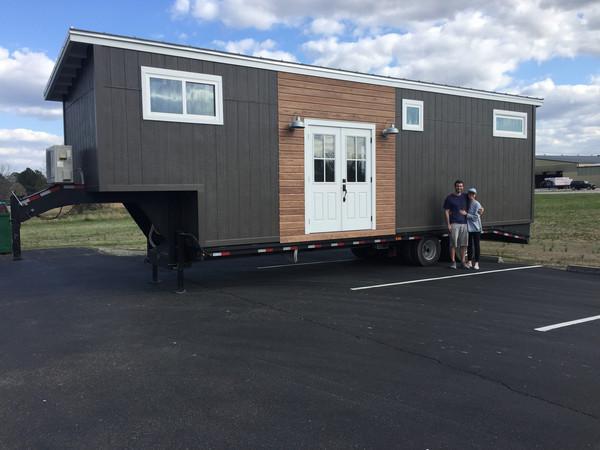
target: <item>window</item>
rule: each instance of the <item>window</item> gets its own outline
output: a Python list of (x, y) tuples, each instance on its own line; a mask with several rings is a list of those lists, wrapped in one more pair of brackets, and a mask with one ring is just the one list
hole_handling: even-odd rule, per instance
[(346, 136), (346, 153), (347, 175), (347, 182), (366, 182), (366, 165), (367, 161), (366, 146), (366, 138), (359, 136)]
[(423, 101), (403, 99), (402, 102), (402, 129), (412, 131), (423, 131)]
[(500, 137), (518, 138), (527, 139), (527, 114), (519, 112), (499, 110), (493, 109), (493, 136)]
[(142, 67), (142, 88), (143, 116), (144, 120), (153, 120), (223, 125), (222, 78), (219, 76), (148, 67)]
[(314, 175), (314, 182), (335, 182), (335, 136), (333, 135), (315, 134), (313, 143)]

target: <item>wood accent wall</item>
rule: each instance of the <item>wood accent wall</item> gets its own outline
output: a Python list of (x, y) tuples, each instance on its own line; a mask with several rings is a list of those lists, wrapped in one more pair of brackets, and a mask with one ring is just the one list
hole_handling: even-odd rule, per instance
[[(395, 120), (395, 88), (352, 82), (278, 72), (278, 82), (279, 145), (280, 239), (282, 243), (394, 234), (396, 230), (395, 224), (396, 208), (395, 200), (396, 182), (395, 172), (396, 152), (395, 135), (384, 139), (380, 132)], [(293, 115), (299, 115), (303, 118), (336, 120), (372, 123), (376, 123), (376, 230), (305, 234), (304, 149), (304, 130), (288, 131), (288, 125)]]

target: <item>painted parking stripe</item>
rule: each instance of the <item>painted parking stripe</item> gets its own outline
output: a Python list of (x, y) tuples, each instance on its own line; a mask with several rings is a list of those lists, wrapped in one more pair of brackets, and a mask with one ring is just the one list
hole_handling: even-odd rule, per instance
[(462, 274), (438, 277), (397, 282), (351, 288), (352, 291), (387, 287), (419, 283), (449, 279), (473, 276), (484, 275), (492, 273), (506, 272), (510, 271), (531, 269), (543, 267), (542, 265), (535, 265), (531, 266), (524, 266), (502, 269), (491, 270), (478, 272), (473, 272)]
[(555, 329), (569, 326), (596, 320), (600, 320), (600, 315), (596, 315), (598, 316), (593, 316), (584, 318), (556, 324), (546, 326), (534, 329), (535, 331), (546, 332)]
[(256, 268), (258, 269), (270, 269), (275, 268), (290, 267), (308, 265), (323, 264), (343, 262), (353, 261), (357, 261), (357, 259), (355, 258), (351, 258), (349, 259), (345, 259), (325, 261), (310, 262), (302, 263), (295, 263), (279, 265), (264, 266), (260, 266)]

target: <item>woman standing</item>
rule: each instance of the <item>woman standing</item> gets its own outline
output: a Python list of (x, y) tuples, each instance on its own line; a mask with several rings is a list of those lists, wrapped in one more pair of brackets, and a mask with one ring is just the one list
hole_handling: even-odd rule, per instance
[(479, 270), (480, 248), (480, 238), (482, 230), (481, 216), (484, 210), (481, 204), (476, 200), (477, 194), (477, 190), (473, 187), (468, 190), (469, 205), (467, 214), (468, 246), (468, 259), (467, 266), (475, 270)]

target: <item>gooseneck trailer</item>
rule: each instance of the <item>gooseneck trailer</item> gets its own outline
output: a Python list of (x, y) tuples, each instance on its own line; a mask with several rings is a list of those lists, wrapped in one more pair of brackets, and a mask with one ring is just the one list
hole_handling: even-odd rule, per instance
[[(45, 100), (63, 102), (64, 142), (72, 152), (72, 177), (28, 198), (12, 198), (13, 240), (19, 241), (19, 223), (52, 207), (81, 203), (122, 202), (147, 238), (150, 260), (163, 262), (180, 270), (194, 260), (278, 252), (297, 253), (314, 249), (352, 247), (359, 257), (377, 252), (404, 253), (421, 265), (437, 262), (447, 231), (440, 206), (457, 178), (477, 187), (486, 209), (484, 237), (527, 243), (533, 210), (536, 107), (543, 105), (541, 99), (388, 77), (246, 56), (135, 38), (71, 29), (45, 90)], [(15, 256), (20, 256), (20, 245), (16, 241)]]

